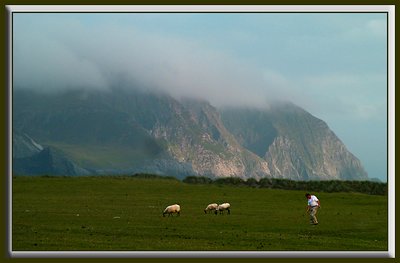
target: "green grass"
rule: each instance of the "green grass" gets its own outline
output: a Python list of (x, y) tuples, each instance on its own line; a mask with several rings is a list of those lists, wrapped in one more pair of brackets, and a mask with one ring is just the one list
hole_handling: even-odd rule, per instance
[[(208, 185), (190, 185), (177, 180), (149, 179), (126, 177), (14, 177), (12, 193), (12, 250), (17, 251), (50, 251), (55, 250), (78, 251), (86, 250), (105, 251), (170, 251), (187, 250), (212, 251), (216, 250), (261, 251), (362, 251), (366, 250), (379, 251), (387, 251), (387, 197), (347, 193), (315, 193), (321, 201), (322, 207), (317, 216), (320, 222), (318, 226), (310, 226), (305, 211), (306, 202), (303, 191), (296, 191)], [(203, 209), (211, 202), (231, 202), (231, 215), (204, 214)], [(168, 204), (180, 203), (182, 211), (180, 216), (162, 217), (162, 211)]]

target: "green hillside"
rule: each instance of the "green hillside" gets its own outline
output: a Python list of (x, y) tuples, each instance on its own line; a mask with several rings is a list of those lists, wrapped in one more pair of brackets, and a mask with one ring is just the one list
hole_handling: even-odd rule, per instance
[[(119, 177), (12, 177), (12, 250), (17, 251), (45, 251), (59, 250), (74, 251), (83, 250), (132, 251), (212, 251), (216, 250), (261, 251), (384, 251), (388, 249), (387, 236), (387, 196), (380, 196), (350, 193), (315, 193), (321, 201), (322, 206), (318, 216), (320, 222), (319, 226), (310, 226), (305, 211), (306, 202), (303, 191), (296, 191), (216, 185), (191, 185), (174, 179)], [(204, 214), (203, 209), (211, 202), (229, 202), (231, 206), (231, 215)], [(162, 211), (166, 206), (175, 203), (181, 204), (181, 216), (162, 217)]]

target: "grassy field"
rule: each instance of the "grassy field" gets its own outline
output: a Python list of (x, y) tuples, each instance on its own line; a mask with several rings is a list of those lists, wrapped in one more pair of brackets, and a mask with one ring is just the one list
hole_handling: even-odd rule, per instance
[[(145, 179), (125, 177), (14, 177), (12, 183), (12, 250), (17, 251), (85, 251), (89, 250), (100, 251), (173, 251), (188, 250), (211, 251), (217, 250), (230, 251), (234, 250), (247, 251), (387, 251), (387, 197), (348, 193), (315, 193), (321, 201), (321, 208), (317, 216), (320, 222), (317, 226), (309, 225), (309, 218), (305, 213), (306, 201), (303, 191), (294, 191), (208, 185), (190, 185), (176, 180), (164, 179)], [(231, 215), (204, 214), (205, 205), (214, 202), (231, 202)], [(168, 204), (180, 203), (182, 211), (180, 216), (162, 217), (162, 211)]]

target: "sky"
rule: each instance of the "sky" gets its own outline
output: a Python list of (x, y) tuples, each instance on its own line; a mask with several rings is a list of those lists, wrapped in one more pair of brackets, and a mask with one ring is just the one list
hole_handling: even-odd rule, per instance
[(324, 120), (352, 153), (359, 159), (371, 178), (378, 178), (383, 181), (387, 181), (387, 17), (386, 13), (129, 13), (13, 13), (13, 88), (29, 88), (47, 92), (52, 92), (76, 87), (89, 89), (106, 90), (119, 83), (129, 86), (164, 91), (177, 98), (194, 97), (207, 100), (216, 107), (243, 106), (263, 108), (273, 101), (290, 101), (300, 106), (318, 118)]

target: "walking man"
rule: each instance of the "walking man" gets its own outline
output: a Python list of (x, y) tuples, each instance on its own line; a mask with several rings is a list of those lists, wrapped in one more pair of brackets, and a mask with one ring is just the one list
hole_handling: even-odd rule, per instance
[(316, 214), (319, 207), (320, 209), (320, 202), (316, 196), (308, 193), (305, 194), (305, 195), (308, 201), (307, 211), (310, 215), (310, 224), (315, 225), (319, 224), (318, 223), (318, 219), (317, 221)]

